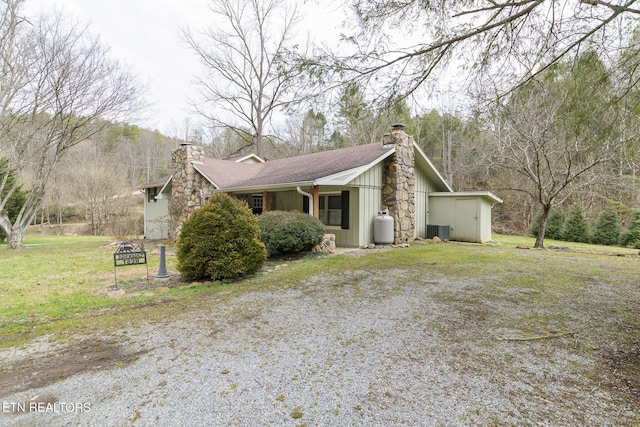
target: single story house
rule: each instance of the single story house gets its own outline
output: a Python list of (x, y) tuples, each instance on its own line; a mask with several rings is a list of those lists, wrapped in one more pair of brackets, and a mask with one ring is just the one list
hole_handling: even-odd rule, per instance
[(177, 238), (183, 221), (215, 192), (225, 192), (246, 201), (256, 214), (271, 210), (299, 210), (311, 214), (325, 224), (327, 232), (336, 236), (336, 246), (355, 247), (377, 243), (375, 222), (381, 211), (387, 210), (393, 221), (393, 240), (396, 244), (410, 242), (417, 237), (426, 238), (436, 235), (454, 240), (473, 242), (485, 242), (491, 240), (491, 207), (503, 200), (489, 192), (454, 192), (424, 153), (400, 125), (395, 125), (392, 131), (383, 137), (382, 142), (320, 152), (283, 159), (265, 161), (254, 155), (228, 159), (205, 158), (203, 146), (184, 144), (172, 152), (173, 175), (145, 185), (145, 237), (151, 239)]

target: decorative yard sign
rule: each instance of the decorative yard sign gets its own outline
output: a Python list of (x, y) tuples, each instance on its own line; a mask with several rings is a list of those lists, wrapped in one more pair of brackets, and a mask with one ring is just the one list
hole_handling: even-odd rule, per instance
[(143, 245), (138, 245), (132, 242), (127, 241), (121, 243), (116, 251), (113, 255), (114, 263), (114, 273), (115, 285), (117, 288), (117, 280), (116, 267), (138, 265), (147, 265), (147, 282), (148, 280), (148, 272), (147, 255)]

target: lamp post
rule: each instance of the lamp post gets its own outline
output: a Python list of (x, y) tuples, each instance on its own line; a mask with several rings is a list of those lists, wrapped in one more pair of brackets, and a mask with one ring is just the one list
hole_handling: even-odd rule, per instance
[(171, 276), (167, 273), (166, 264), (166, 248), (163, 244), (160, 247), (160, 263), (158, 271), (155, 277), (155, 278), (160, 279), (165, 279), (170, 277)]

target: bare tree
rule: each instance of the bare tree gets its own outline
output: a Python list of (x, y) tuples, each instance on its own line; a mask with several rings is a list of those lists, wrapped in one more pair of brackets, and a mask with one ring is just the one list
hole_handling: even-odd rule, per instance
[(197, 55), (206, 69), (204, 73), (196, 77), (196, 84), (201, 90), (201, 98), (193, 102), (194, 109), (215, 127), (230, 128), (246, 142), (242, 148), (254, 146), (258, 155), (263, 156), (263, 139), (267, 135), (274, 113), (301, 101), (301, 93), (295, 88), (296, 78), (301, 71), (295, 64), (291, 64), (286, 59), (290, 50), (294, 28), (299, 18), (298, 11), (288, 2), (280, 0), (213, 0), (210, 7), (215, 17), (216, 27), (211, 27), (194, 34), (189, 29), (183, 32), (184, 39)]
[(15, 188), (4, 189), (8, 181), (0, 175), (0, 226), (8, 234), (8, 248), (21, 248), (25, 230), (41, 204), (50, 177), (58, 162), (70, 148), (100, 132), (111, 121), (123, 120), (134, 110), (144, 87), (137, 85), (132, 75), (118, 63), (109, 59), (107, 49), (82, 26), (65, 19), (62, 11), (26, 18), (20, 14), (24, 0), (0, 0), (0, 156), (8, 159), (10, 169), (21, 173), (31, 170), (35, 174), (27, 198), (13, 224), (3, 209)]
[(122, 174), (128, 169), (121, 167), (121, 163), (113, 162), (114, 158), (100, 151), (100, 147), (94, 144), (77, 147), (66, 159), (70, 163), (86, 165), (86, 168), (69, 168), (64, 171), (67, 181), (73, 182), (71, 191), (75, 199), (76, 204), (84, 210), (85, 217), (89, 220), (94, 236), (104, 235), (110, 223), (115, 221), (119, 218), (126, 219), (131, 208), (131, 189), (127, 174)]
[(544, 248), (544, 240), (546, 221), (552, 208), (580, 189), (591, 184), (598, 177), (593, 172), (595, 167), (612, 159), (620, 140), (617, 127), (616, 109), (611, 99), (611, 85), (600, 80), (602, 64), (594, 53), (587, 53), (581, 57), (572, 70), (564, 69), (550, 71), (516, 90), (506, 99), (498, 100), (493, 111), (493, 129), (497, 146), (483, 151), (492, 157), (495, 165), (511, 173), (519, 174), (527, 180), (529, 187), (520, 183), (514, 188), (505, 188), (529, 193), (542, 207), (541, 223), (534, 247)]
[(388, 99), (406, 96), (421, 88), (437, 87), (439, 77), (450, 79), (452, 72), (439, 76), (449, 65), (455, 65), (460, 72), (467, 71), (468, 78), (482, 78), (485, 71), (501, 78), (502, 94), (524, 83), (570, 55), (577, 55), (587, 47), (608, 56), (615, 56), (633, 29), (633, 21), (640, 15), (640, 0), (432, 0), (351, 0), (351, 5), (355, 14), (345, 39), (354, 48), (346, 54), (327, 51), (315, 59), (319, 70), (336, 69), (352, 78), (366, 81), (375, 78), (375, 86)]

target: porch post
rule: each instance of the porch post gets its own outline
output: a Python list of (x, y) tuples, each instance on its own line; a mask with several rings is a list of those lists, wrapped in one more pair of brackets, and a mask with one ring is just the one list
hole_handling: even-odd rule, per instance
[(263, 193), (263, 212), (267, 212), (271, 210), (271, 193), (267, 191), (266, 191), (264, 192)]
[(313, 198), (313, 215), (315, 218), (319, 218), (319, 187), (311, 187), (310, 192)]

